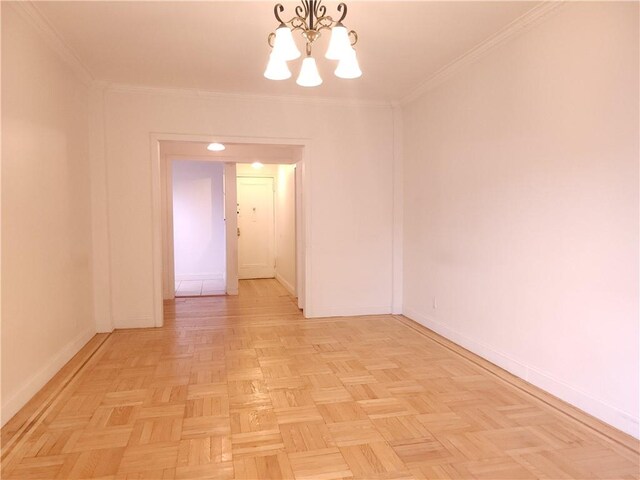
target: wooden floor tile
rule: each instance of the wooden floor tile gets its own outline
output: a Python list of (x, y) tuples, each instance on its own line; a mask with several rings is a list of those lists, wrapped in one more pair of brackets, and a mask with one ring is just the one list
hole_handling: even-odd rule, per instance
[(318, 407), (314, 405), (308, 405), (310, 406), (293, 407), (279, 408), (275, 410), (277, 418), (278, 424), (283, 425), (293, 423), (322, 421), (323, 417)]
[(231, 461), (228, 462), (203, 464), (186, 466), (179, 466), (175, 468), (175, 480), (211, 479), (214, 480), (225, 480), (234, 478), (234, 467)]
[(215, 436), (226, 435), (230, 435), (231, 431), (230, 422), (230, 418), (226, 416), (201, 416), (199, 417), (195, 417), (185, 418), (182, 425), (182, 438), (193, 438)]
[(375, 426), (380, 432), (386, 441), (391, 443), (406, 440), (431, 437), (429, 430), (413, 415), (395, 416), (373, 419), (372, 421)]
[(256, 456), (277, 454), (284, 451), (284, 444), (280, 430), (277, 428), (265, 431), (242, 433), (232, 435), (232, 450), (234, 459), (240, 456)]
[(179, 447), (179, 442), (153, 443), (152, 444), (131, 446), (127, 447), (124, 454), (117, 473), (124, 473), (154, 471), (172, 468), (176, 466)]
[(276, 411), (269, 405), (257, 407), (250, 407), (239, 410), (232, 410), (230, 414), (231, 426), (231, 432), (234, 434), (238, 433), (255, 432), (267, 430), (276, 429), (278, 424), (278, 420), (276, 415)]
[(232, 451), (231, 438), (228, 436), (215, 436), (213, 437), (204, 437), (180, 440), (180, 443), (177, 463), (178, 467), (199, 465), (213, 463), (222, 463), (232, 461)]
[(318, 422), (313, 422), (291, 423), (280, 425), (280, 429), (287, 453), (320, 450), (335, 446), (335, 443), (329, 429), (323, 421)]
[(263, 479), (290, 479), (294, 477), (288, 456), (284, 453), (279, 454), (259, 456), (254, 457), (248, 456), (240, 458), (234, 461), (235, 478), (248, 480)]
[(375, 478), (382, 474), (386, 474), (396, 472), (406, 472), (407, 467), (394, 451), (386, 442), (375, 442), (356, 445), (340, 447), (340, 450), (355, 478)]
[(276, 280), (241, 280), (238, 296), (183, 298), (165, 302), (165, 323), (162, 328), (123, 330), (97, 337), (56, 377), (69, 383), (48, 385), (2, 431), (2, 476), (3, 480), (97, 478), (113, 480), (144, 479), (326, 479), (481, 479), (578, 478), (639, 479), (638, 442), (596, 421), (557, 406), (549, 395), (503, 374), (485, 361), (402, 317), (385, 315), (305, 320), (294, 301)]
[(96, 450), (91, 450), (80, 452), (76, 457), (70, 456), (58, 473), (58, 478), (79, 479), (105, 477), (111, 475), (116, 475), (125, 450), (125, 446), (120, 448), (115, 448)]
[(296, 480), (314, 480), (318, 479), (325, 480), (331, 480), (347, 478), (352, 478), (353, 475), (342, 455), (337, 448), (329, 448), (325, 449), (291, 454), (289, 456), (291, 464)]
[(392, 448), (405, 464), (411, 468), (425, 464), (430, 465), (439, 465), (467, 460), (467, 457), (454, 448), (449, 445), (446, 446), (437, 439), (431, 436), (420, 438), (397, 441), (392, 443)]
[(380, 432), (368, 418), (363, 420), (359, 420), (329, 424), (328, 428), (331, 434), (331, 438), (334, 440), (336, 445), (340, 447), (358, 445), (366, 443), (380, 442), (384, 440)]
[(404, 416), (417, 413), (405, 402), (403, 398), (384, 398), (358, 401), (358, 405), (362, 408), (371, 419), (399, 416)]
[(346, 402), (327, 403), (317, 406), (326, 423), (331, 424), (331, 423), (348, 422), (358, 420), (367, 420), (367, 415), (357, 402), (351, 401)]

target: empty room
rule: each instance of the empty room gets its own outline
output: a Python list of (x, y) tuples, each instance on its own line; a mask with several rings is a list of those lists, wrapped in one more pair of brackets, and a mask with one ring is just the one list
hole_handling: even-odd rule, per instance
[(317, 479), (640, 479), (640, 2), (636, 1), (231, 1), (0, 1), (1, 20), (1, 307), (0, 328), (1, 478), (6, 479)]

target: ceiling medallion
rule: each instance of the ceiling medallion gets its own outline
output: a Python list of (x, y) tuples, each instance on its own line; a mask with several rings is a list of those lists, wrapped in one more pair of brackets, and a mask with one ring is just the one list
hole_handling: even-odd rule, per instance
[(292, 32), (300, 30), (302, 36), (305, 40), (305, 54), (296, 83), (301, 86), (312, 87), (320, 85), (322, 80), (318, 71), (315, 59), (311, 56), (313, 43), (319, 38), (323, 30), (331, 30), (331, 36), (325, 58), (339, 61), (334, 73), (338, 78), (349, 79), (357, 78), (362, 75), (353, 46), (357, 43), (358, 37), (355, 31), (349, 31), (342, 23), (347, 14), (347, 5), (341, 2), (336, 9), (341, 15), (337, 21), (326, 14), (326, 7), (321, 4), (323, 0), (302, 0), (300, 5), (295, 8), (295, 16), (287, 21), (283, 21), (280, 15), (284, 10), (283, 4), (276, 4), (274, 8), (274, 14), (279, 24), (275, 32), (268, 35), (268, 42), (272, 49), (264, 76), (271, 80), (285, 80), (291, 77), (287, 62), (299, 58), (301, 54), (296, 45)]

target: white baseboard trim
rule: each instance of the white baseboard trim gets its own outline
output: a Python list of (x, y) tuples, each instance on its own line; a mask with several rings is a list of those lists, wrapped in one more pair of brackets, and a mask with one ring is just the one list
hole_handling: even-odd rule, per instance
[[(149, 328), (156, 327), (155, 319), (153, 315), (138, 315), (132, 314), (126, 316), (122, 318), (114, 318), (114, 329), (121, 329), (144, 328)], [(162, 312), (160, 312), (160, 317), (162, 317)]]
[(100, 326), (102, 327), (97, 327), (95, 333), (110, 333), (114, 331), (114, 327), (110, 326), (112, 327)]
[(391, 305), (384, 305), (382, 306), (345, 307), (327, 306), (314, 306), (312, 315), (307, 312), (308, 316), (304, 317), (306, 318), (344, 317), (353, 316), (380, 315), (390, 314), (391, 310)]
[(405, 316), (422, 325), (494, 364), (589, 414), (610, 425), (639, 439), (640, 429), (640, 420), (632, 414), (625, 412), (594, 397), (550, 375), (494, 349), (490, 346), (471, 339), (427, 315), (420, 313), (415, 309), (405, 306), (403, 310)]
[(19, 389), (7, 399), (3, 398), (2, 407), (1, 405), (0, 425), (3, 426), (72, 358), (96, 333), (92, 326), (77, 336), (68, 343), (52, 358), (47, 361), (42, 369), (27, 379)]
[(175, 275), (175, 281), (187, 281), (194, 280), (192, 281), (207, 280), (220, 280), (225, 278), (225, 275), (222, 273), (209, 273), (205, 274), (187, 274)]
[(288, 292), (291, 295), (295, 297), (297, 296), (295, 289), (291, 284), (280, 275), (277, 272), (275, 277), (282, 285)]

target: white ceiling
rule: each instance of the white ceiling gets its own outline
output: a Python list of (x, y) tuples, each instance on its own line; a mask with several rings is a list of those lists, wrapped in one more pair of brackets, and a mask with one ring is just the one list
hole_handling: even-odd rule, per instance
[[(410, 93), (439, 69), (492, 35), (539, 3), (522, 1), (412, 2), (348, 1), (348, 14), (345, 20), (346, 26), (357, 31), (360, 38), (357, 48), (363, 76), (356, 80), (341, 80), (332, 75), (336, 63), (323, 58), (328, 39), (326, 35), (317, 42), (315, 53), (324, 82), (322, 86), (310, 89), (297, 86), (294, 80), (301, 60), (289, 63), (294, 77), (282, 82), (269, 81), (262, 76), (269, 50), (266, 37), (278, 24), (272, 13), (275, 2), (176, 2), (64, 1), (60, 2), (35, 2), (36, 6), (95, 78), (109, 82), (162, 87), (190, 88), (219, 92), (359, 98), (382, 100), (398, 100)], [(298, 2), (283, 2), (285, 6), (283, 17), (289, 18)], [(325, 2), (329, 13), (334, 13), (338, 2)]]

